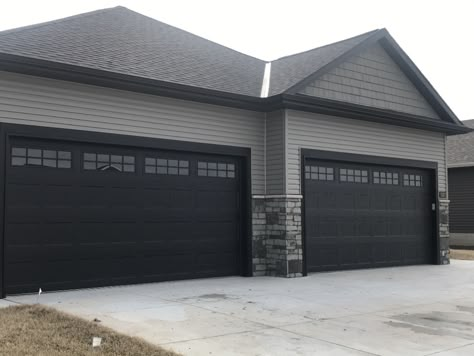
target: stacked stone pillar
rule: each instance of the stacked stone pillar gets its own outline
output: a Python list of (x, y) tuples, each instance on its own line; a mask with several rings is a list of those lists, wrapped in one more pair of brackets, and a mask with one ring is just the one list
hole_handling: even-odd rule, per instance
[(280, 276), (283, 277), (299, 277), (303, 275), (302, 221), (301, 216), (301, 196), (290, 196), (282, 195), (280, 196), (256, 196), (253, 200), (253, 255), (254, 275)]
[(449, 205), (450, 201), (446, 199), (446, 192), (440, 192), (439, 207), (439, 217), (440, 251), (440, 264), (449, 264), (450, 262), (449, 234)]

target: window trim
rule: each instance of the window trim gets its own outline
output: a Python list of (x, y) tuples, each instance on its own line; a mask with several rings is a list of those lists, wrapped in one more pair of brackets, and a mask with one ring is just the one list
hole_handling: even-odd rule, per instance
[[(10, 145), (10, 167), (17, 168), (23, 167), (30, 168), (44, 168), (65, 170), (73, 168), (73, 154), (72, 150), (62, 149), (45, 148), (41, 148), (36, 146), (20, 145)], [(13, 161), (16, 158), (20, 158), (25, 160), (23, 164), (14, 164)], [(24, 155), (16, 153), (14, 153), (14, 149), (24, 149), (25, 151)], [(29, 156), (29, 151), (31, 150), (39, 151), (39, 155), (33, 155)], [(39, 164), (33, 164), (29, 163), (29, 159), (39, 160)], [(54, 152), (54, 156), (49, 157), (45, 157), (45, 152)], [(45, 164), (45, 161), (56, 163), (54, 166)], [(65, 166), (60, 166), (60, 163), (65, 163), (65, 162), (69, 163)], [(61, 154), (66, 154), (70, 157), (60, 157)]]
[[(422, 188), (424, 187), (423, 176), (419, 174), (415, 173), (410, 173), (404, 172), (403, 175), (403, 179), (402, 183), (404, 187), (413, 188)], [(412, 186), (411, 182), (415, 183)], [(413, 176), (413, 180), (412, 181), (411, 176)], [(408, 182), (408, 184), (405, 183)]]
[[(158, 157), (158, 156), (145, 155), (143, 162), (143, 174), (146, 175), (176, 176), (191, 176), (191, 162), (189, 159), (169, 158), (165, 158), (162, 156)], [(155, 172), (148, 172), (146, 168), (153, 168)], [(153, 160), (154, 163), (147, 164), (147, 160)], [(169, 163), (174, 161), (176, 161), (176, 166)], [(170, 170), (174, 171), (175, 168), (177, 173), (170, 173)], [(158, 172), (160, 168), (162, 171)], [(158, 162), (160, 161), (166, 161), (164, 162)], [(163, 171), (165, 168), (166, 172)]]
[[(306, 164), (304, 168), (304, 178), (308, 180), (316, 181), (321, 182), (337, 182), (337, 178), (336, 173), (337, 169), (326, 165), (314, 165)], [(327, 171), (331, 169), (331, 173)], [(331, 180), (327, 178), (331, 176)], [(314, 173), (315, 178), (312, 177)], [(325, 179), (321, 179), (322, 176)], [(321, 168), (321, 173), (320, 171)]]
[[(339, 182), (345, 184), (369, 184), (371, 183), (369, 174), (370, 170), (369, 168), (355, 168), (343, 167), (345, 168), (340, 167), (339, 169), (338, 167), (338, 172)], [(356, 171), (358, 171), (361, 173), (358, 175), (356, 175)], [(356, 181), (357, 178), (360, 178), (360, 181)], [(346, 171), (346, 173), (341, 172), (342, 170)], [(349, 180), (349, 177), (353, 179), (354, 180)], [(353, 171), (353, 173), (349, 173), (349, 171)], [(344, 181), (342, 177), (346, 177)], [(367, 181), (364, 181), (364, 177), (365, 179)], [(365, 176), (364, 174), (365, 171)]]
[[(217, 178), (230, 179), (236, 179), (237, 175), (237, 164), (234, 162), (214, 161), (206, 160), (202, 160), (198, 159), (197, 161), (196, 176), (199, 177)], [(215, 172), (215, 175), (210, 175), (209, 172)], [(225, 176), (220, 174), (225, 173)], [(213, 165), (210, 168), (209, 165)]]
[[(101, 151), (97, 151), (89, 150), (85, 149), (80, 151), (81, 157), (81, 170), (87, 172), (111, 172), (129, 174), (135, 174), (137, 170), (137, 158), (135, 154), (116, 153)], [(99, 161), (99, 155), (104, 155), (108, 156), (107, 161), (103, 160)], [(113, 162), (112, 156), (121, 157), (120, 162)], [(91, 163), (95, 164), (95, 168), (86, 168), (87, 163)], [(92, 155), (96, 158), (86, 159), (86, 155)], [(125, 161), (125, 158), (133, 158), (131, 163)], [(130, 167), (133, 167), (133, 170), (127, 170), (123, 169), (127, 166)], [(103, 163), (106, 164), (99, 169), (99, 163)], [(117, 169), (116, 165), (120, 165), (121, 169)]]
[[(380, 185), (396, 186), (400, 186), (401, 180), (401, 173), (397, 171), (397, 172), (379, 169), (376, 169), (372, 170), (372, 184), (379, 186)], [(385, 183), (382, 183), (382, 179), (385, 179)], [(384, 174), (387, 176), (383, 177), (380, 175)], [(376, 172), (379, 176), (377, 177), (375, 176)], [(391, 175), (390, 179), (387, 175), (389, 174)], [(388, 183), (389, 178), (391, 181), (391, 183)], [(379, 182), (375, 181), (379, 179)], [(396, 185), (394, 182), (396, 179)], [(393, 176), (396, 175), (396, 178)]]

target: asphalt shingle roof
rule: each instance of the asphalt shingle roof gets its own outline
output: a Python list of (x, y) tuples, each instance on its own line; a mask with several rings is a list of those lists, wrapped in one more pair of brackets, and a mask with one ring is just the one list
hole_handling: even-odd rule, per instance
[[(447, 158), (448, 166), (455, 165), (474, 165), (474, 131), (466, 134), (457, 135), (453, 136), (448, 136), (447, 141)], [(466, 120), (461, 122), (468, 127), (474, 129), (474, 120)]]
[[(0, 53), (4, 53), (134, 76), (226, 92), (256, 97), (260, 96), (266, 61), (252, 57), (122, 7), (115, 7), (74, 16), (41, 24), (0, 32)], [(282, 93), (342, 54), (371, 36), (375, 31), (359, 36), (301, 53), (279, 59), (272, 62), (269, 96)]]
[(303, 80), (354, 47), (370, 37), (379, 30), (375, 30), (364, 34), (341, 41), (328, 45), (313, 49), (308, 51), (285, 57), (272, 61), (271, 67), (270, 86), (269, 96), (281, 93)]
[(252, 96), (259, 96), (266, 62), (238, 52), (182, 30), (145, 16), (123, 7), (109, 8), (46, 23), (8, 31), (0, 32), (0, 52), (119, 73), (151, 79)]

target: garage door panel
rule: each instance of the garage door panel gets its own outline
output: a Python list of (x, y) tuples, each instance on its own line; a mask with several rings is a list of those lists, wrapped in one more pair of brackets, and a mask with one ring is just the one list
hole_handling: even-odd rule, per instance
[[(346, 269), (411, 264), (430, 263), (433, 249), (433, 215), (431, 211), (432, 184), (429, 173), (422, 170), (377, 166), (319, 161), (307, 159), (305, 171), (305, 225), (308, 271)], [(319, 167), (332, 166), (334, 174), (329, 182), (307, 172)], [(323, 201), (325, 197), (331, 197), (330, 203)]]
[[(178, 279), (238, 274), (241, 268), (240, 251), (241, 178), (239, 160), (232, 157), (207, 155), (185, 152), (174, 152), (78, 143), (62, 143), (21, 139), (13, 139), (11, 144), (45, 150), (50, 146), (70, 152), (70, 161), (64, 169), (48, 166), (51, 162), (42, 158), (35, 160), (36, 166), (13, 165), (13, 157), (7, 166), (5, 239), (7, 253), (6, 257), (7, 293), (32, 292), (41, 287), (45, 290), (88, 287)], [(198, 162), (211, 162), (202, 173), (198, 174)], [(125, 156), (129, 165), (125, 171)], [(27, 162), (17, 158), (16, 163)]]

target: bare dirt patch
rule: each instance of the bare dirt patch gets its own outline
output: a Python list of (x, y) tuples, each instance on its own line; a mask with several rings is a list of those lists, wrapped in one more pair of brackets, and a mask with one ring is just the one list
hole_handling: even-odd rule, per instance
[(451, 249), (450, 251), (450, 255), (452, 259), (469, 260), (474, 260), (474, 250), (467, 250), (455, 249)]
[[(0, 310), (0, 355), (17, 356), (24, 355), (47, 356), (79, 355), (124, 356), (140, 355), (155, 356), (179, 356), (175, 353), (152, 345), (140, 339), (119, 334), (108, 328), (101, 326), (96, 322), (91, 322), (62, 313), (51, 308), (37, 305), (11, 306)], [(102, 343), (100, 347), (92, 348), (92, 337), (102, 337)]]

